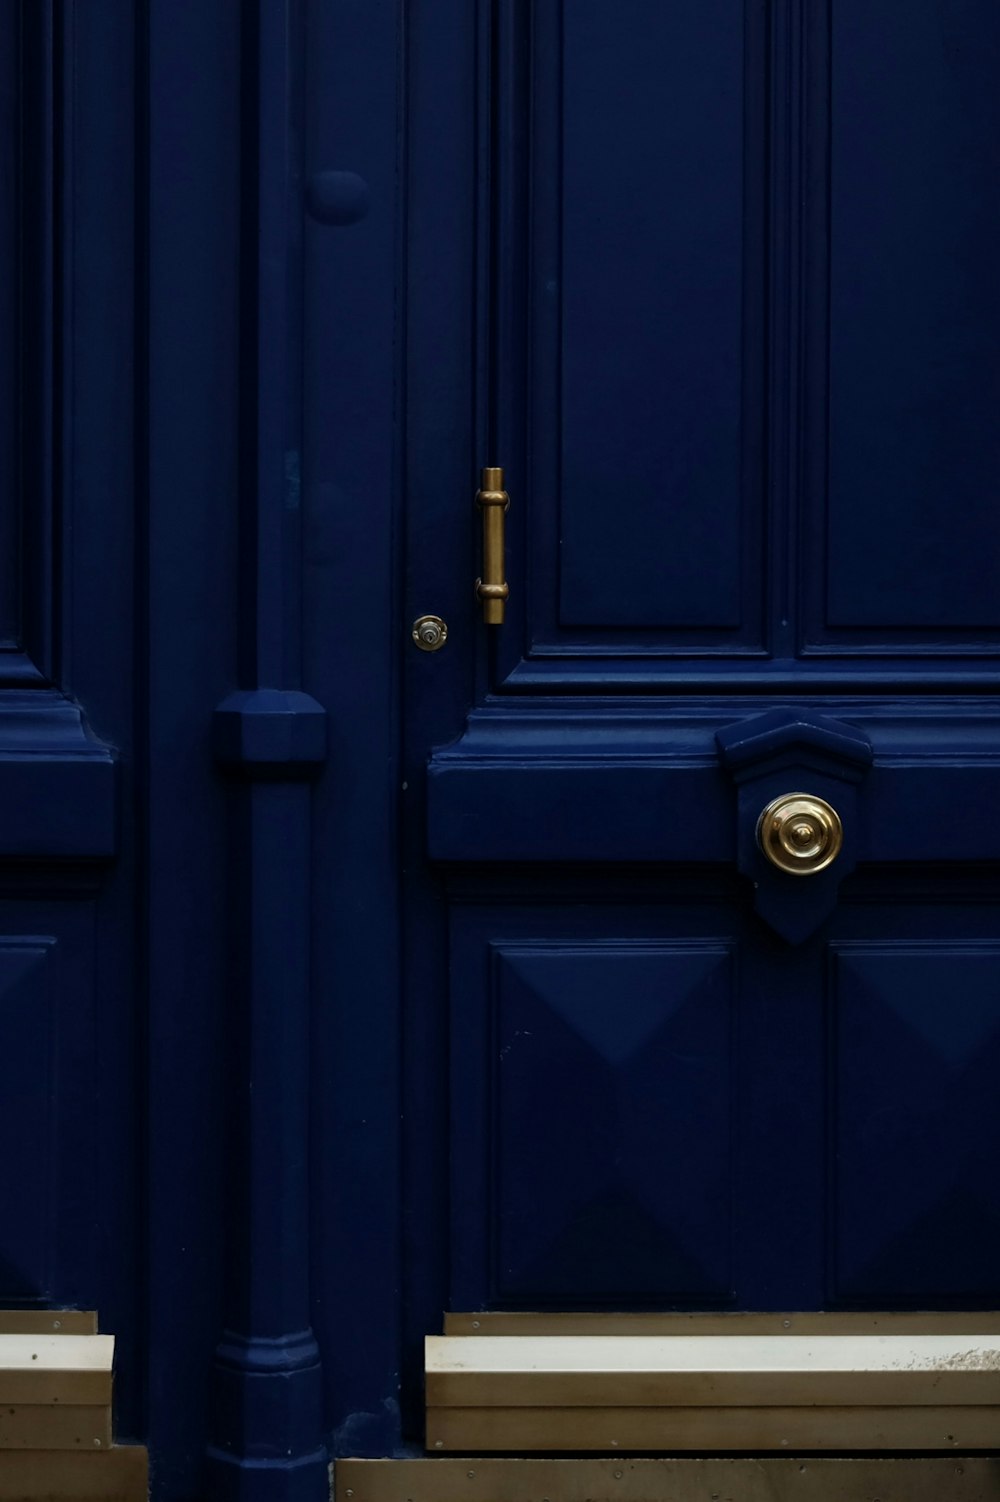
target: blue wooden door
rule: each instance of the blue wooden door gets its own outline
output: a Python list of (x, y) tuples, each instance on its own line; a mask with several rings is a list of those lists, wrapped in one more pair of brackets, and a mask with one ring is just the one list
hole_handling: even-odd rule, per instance
[[(496, 7), (426, 0), (413, 10), (408, 71), (405, 620), (436, 613), (450, 628), (439, 652), (405, 648), (407, 1323), (412, 1345), (450, 1309), (978, 1308), (1000, 1299), (1000, 908), (998, 898), (1000, 566), (1000, 93), (1000, 12), (991, 0), (832, 0), (804, 7), (787, 0), (508, 0)], [(760, 810), (787, 791), (824, 798), (842, 817), (844, 848), (825, 872), (785, 874), (765, 859), (755, 839)], [(478, 468), (505, 466), (509, 600), (503, 626), (485, 626), (472, 587), (479, 568)]]

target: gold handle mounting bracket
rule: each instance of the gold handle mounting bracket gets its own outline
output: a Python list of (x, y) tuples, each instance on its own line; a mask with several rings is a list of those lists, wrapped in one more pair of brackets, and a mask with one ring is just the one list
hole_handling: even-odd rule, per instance
[(476, 596), (482, 602), (484, 622), (488, 625), (498, 625), (504, 622), (505, 603), (509, 595), (509, 587), (505, 579), (505, 519), (510, 503), (509, 496), (504, 487), (504, 471), (502, 467), (484, 467), (481, 472), (481, 487), (475, 496), (482, 515), (483, 543), (483, 577), (476, 580)]

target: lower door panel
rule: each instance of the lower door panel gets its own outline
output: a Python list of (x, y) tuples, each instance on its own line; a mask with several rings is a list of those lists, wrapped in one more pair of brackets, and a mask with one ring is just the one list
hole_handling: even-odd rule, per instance
[(1000, 1303), (1000, 1181), (993, 1170), (1000, 1145), (1000, 918), (991, 884), (937, 875), (924, 893), (894, 891), (891, 875), (848, 882), (832, 922), (804, 946), (789, 947), (760, 924), (739, 894), (701, 874), (686, 879), (640, 877), (582, 895), (551, 881), (545, 902), (508, 884), (503, 898), (454, 903), (451, 919), (451, 1308), (484, 1310), (829, 1309), (987, 1309)]

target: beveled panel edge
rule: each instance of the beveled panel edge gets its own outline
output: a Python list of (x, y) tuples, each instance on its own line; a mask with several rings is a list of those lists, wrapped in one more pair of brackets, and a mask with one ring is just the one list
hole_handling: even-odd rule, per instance
[(339, 1459), (331, 1467), (331, 1502), (662, 1502), (709, 1502), (710, 1497), (725, 1497), (728, 1502), (867, 1502), (876, 1497), (882, 1502), (994, 1502), (1000, 1494), (1000, 1459), (953, 1455), (929, 1458), (684, 1458), (608, 1458), (568, 1459), (431, 1457), (414, 1459)]

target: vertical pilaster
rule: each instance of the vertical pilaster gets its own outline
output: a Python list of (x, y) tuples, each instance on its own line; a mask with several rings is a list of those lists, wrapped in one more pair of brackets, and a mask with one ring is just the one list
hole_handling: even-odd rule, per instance
[(242, 9), (243, 208), (241, 286), (240, 689), (220, 704), (215, 714), (216, 754), (232, 774), (231, 902), (233, 1007), (231, 1188), (228, 1325), (216, 1350), (209, 1496), (247, 1502), (318, 1502), (327, 1495), (327, 1458), (322, 1438), (320, 1357), (309, 1314), (309, 954), (311, 777), (325, 760), (325, 716), (322, 707), (300, 689), (301, 222), (302, 218), (301, 137), (298, 127), (301, 21), (298, 0), (254, 0)]

